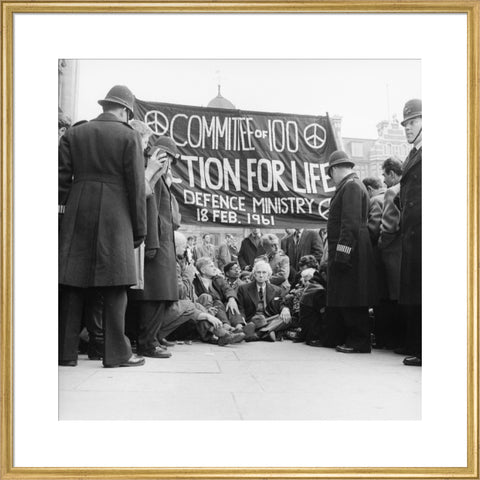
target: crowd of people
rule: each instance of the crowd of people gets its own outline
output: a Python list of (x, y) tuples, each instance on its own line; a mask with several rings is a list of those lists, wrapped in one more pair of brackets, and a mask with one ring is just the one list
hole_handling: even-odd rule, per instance
[(102, 360), (104, 367), (143, 366), (146, 357), (169, 358), (175, 342), (201, 341), (222, 346), (250, 341), (293, 341), (315, 347), (335, 348), (340, 353), (370, 353), (372, 347), (391, 349), (406, 356), (403, 364), (421, 366), (421, 100), (411, 100), (405, 104), (403, 126), (413, 148), (405, 162), (393, 157), (383, 162), (383, 180), (372, 177), (360, 181), (353, 169), (354, 163), (343, 150), (334, 152), (329, 159), (328, 173), (337, 188), (331, 200), (327, 225), (314, 229), (288, 229), (280, 236), (268, 230), (253, 229), (237, 248), (235, 236), (227, 232), (221, 245), (215, 246), (208, 232), (199, 239), (180, 233), (181, 219), (177, 202), (171, 192), (172, 172), (180, 155), (174, 142), (167, 136), (156, 136), (144, 122), (133, 119), (133, 93), (126, 87), (116, 85), (98, 102), (104, 111), (94, 120), (73, 125), (65, 114), (59, 115), (59, 366), (77, 366), (79, 349), (84, 348), (90, 360)]

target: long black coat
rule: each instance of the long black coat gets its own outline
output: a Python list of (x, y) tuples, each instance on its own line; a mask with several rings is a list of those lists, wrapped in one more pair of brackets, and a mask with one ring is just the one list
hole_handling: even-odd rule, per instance
[(136, 283), (134, 255), (134, 237), (142, 237), (146, 235), (144, 160), (139, 133), (110, 113), (104, 113), (95, 119), (69, 129), (61, 139), (59, 147), (59, 206), (66, 206), (59, 239), (59, 283), (79, 287), (89, 287), (131, 285)]
[(147, 237), (145, 243), (145, 250), (156, 249), (156, 255), (152, 259), (145, 257), (144, 264), (144, 290), (132, 292), (132, 299), (155, 301), (176, 301), (179, 297), (177, 282), (177, 267), (174, 238), (174, 226), (172, 208), (172, 198), (170, 190), (162, 176), (155, 185), (153, 195), (147, 199)]
[(400, 203), (401, 211), (400, 226), (402, 241), (402, 256), (401, 265), (400, 296), (399, 303), (407, 305), (420, 305), (422, 292), (422, 257), (421, 253), (422, 239), (422, 207), (421, 188), (422, 174), (421, 169), (422, 147), (417, 152), (410, 152), (404, 165), (404, 170), (400, 184)]
[(371, 243), (367, 224), (369, 205), (369, 196), (365, 187), (356, 174), (352, 173), (344, 178), (338, 186), (330, 204), (329, 218), (327, 223), (328, 241), (328, 270), (327, 305), (334, 307), (352, 307), (371, 306), (375, 304), (377, 299), (376, 284), (376, 275)]

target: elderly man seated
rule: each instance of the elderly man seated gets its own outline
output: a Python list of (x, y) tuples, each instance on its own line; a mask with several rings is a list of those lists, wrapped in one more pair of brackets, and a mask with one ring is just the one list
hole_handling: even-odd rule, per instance
[(241, 313), (247, 322), (252, 322), (256, 325), (258, 338), (269, 341), (276, 341), (276, 332), (281, 332), (287, 327), (291, 320), (290, 310), (284, 306), (280, 287), (271, 284), (269, 280), (272, 274), (272, 270), (270, 264), (263, 260), (258, 260), (253, 267), (253, 272), (254, 280), (246, 284), (240, 286), (237, 293), (238, 305)]

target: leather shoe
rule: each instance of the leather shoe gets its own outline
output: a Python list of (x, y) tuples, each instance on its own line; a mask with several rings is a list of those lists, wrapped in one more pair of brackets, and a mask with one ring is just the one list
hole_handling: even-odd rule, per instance
[(58, 364), (60, 365), (58, 366), (64, 366), (73, 367), (77, 366), (77, 360), (59, 360)]
[(168, 341), (166, 338), (163, 338), (159, 340), (160, 345), (161, 345), (165, 347), (171, 347), (175, 346), (175, 343), (173, 342)]
[(171, 352), (166, 351), (164, 347), (157, 346), (154, 350), (146, 351), (140, 354), (146, 357), (157, 358), (169, 358), (172, 356)]
[(323, 347), (323, 342), (321, 340), (315, 339), (314, 340), (310, 340), (305, 343), (308, 345), (314, 347)]
[(352, 347), (349, 347), (344, 344), (345, 345), (340, 345), (336, 346), (336, 350), (337, 352), (346, 353), (370, 353), (370, 351), (363, 351), (356, 349)]
[(141, 366), (145, 364), (145, 360), (143, 357), (133, 354), (127, 361), (122, 363), (113, 365), (105, 364), (104, 363), (104, 368), (128, 367)]
[(251, 335), (246, 337), (245, 340), (246, 342), (250, 342), (259, 341), (260, 339), (258, 335), (254, 333), (254, 334)]
[(218, 339), (218, 345), (220, 346), (224, 346), (230, 344), (239, 343), (245, 339), (245, 335), (242, 331), (242, 333), (228, 333)]
[(410, 356), (412, 357), (406, 357), (403, 361), (404, 365), (409, 366), (422, 366), (422, 359), (418, 357), (414, 356)]

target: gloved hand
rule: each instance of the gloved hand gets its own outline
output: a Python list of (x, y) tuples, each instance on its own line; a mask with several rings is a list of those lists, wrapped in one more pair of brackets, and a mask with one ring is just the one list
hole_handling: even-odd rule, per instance
[(145, 237), (141, 236), (143, 237), (134, 237), (134, 248), (138, 248), (143, 242), (145, 238)]
[(151, 259), (155, 258), (155, 257), (157, 253), (158, 249), (146, 249), (145, 252), (145, 256), (146, 258), (151, 260)]

